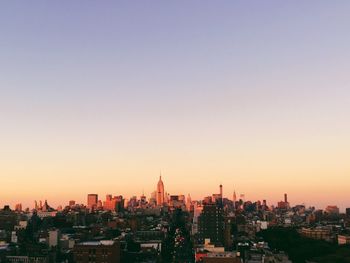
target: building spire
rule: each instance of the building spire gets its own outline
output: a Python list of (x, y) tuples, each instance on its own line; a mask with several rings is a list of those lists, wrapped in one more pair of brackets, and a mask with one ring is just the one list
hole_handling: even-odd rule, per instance
[(162, 206), (164, 203), (165, 198), (164, 193), (165, 193), (164, 188), (164, 184), (161, 178), (161, 171), (160, 173), (160, 177), (158, 182), (157, 185), (156, 195), (157, 203), (158, 206)]

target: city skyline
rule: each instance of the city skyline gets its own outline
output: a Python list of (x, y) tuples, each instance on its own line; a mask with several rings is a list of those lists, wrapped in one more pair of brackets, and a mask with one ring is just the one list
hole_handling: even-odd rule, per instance
[(342, 208), (349, 207), (350, 105), (349, 71), (350, 65), (350, 36), (348, 32), (350, 5), (349, 1), (340, 1), (335, 4), (328, 1), (308, 2), (296, 4), (292, 1), (270, 1), (266, 2), (226, 1), (221, 2), (203, 1), (165, 3), (159, 0), (154, 3), (107, 2), (103, 5), (94, 2), (34, 3), (21, 3), (13, 1), (0, 3), (0, 30), (2, 37), (0, 48), (0, 170), (1, 182), (0, 205), (21, 203), (31, 205), (36, 200), (49, 200), (52, 205), (65, 204), (71, 199), (82, 202), (86, 200), (86, 193), (112, 194), (126, 196), (139, 195), (144, 191), (147, 196), (154, 190), (160, 168), (170, 193), (188, 195), (197, 200), (213, 192), (220, 184), (224, 185), (224, 196), (232, 196), (234, 190), (253, 200), (266, 200), (276, 204), (285, 192), (289, 193), (292, 204), (303, 203), (321, 208), (334, 204)]
[[(141, 194), (136, 194), (128, 196), (124, 196), (119, 193), (111, 193), (111, 192), (100, 194), (102, 193), (89, 193), (85, 195), (85, 200), (79, 199), (78, 200), (71, 198), (63, 203), (54, 202), (54, 208), (59, 207), (63, 208), (70, 205), (71, 203), (84, 205), (90, 209), (95, 208), (99, 205), (102, 206), (106, 206), (105, 202), (107, 201), (118, 200), (115, 198), (122, 198), (129, 201), (130, 199), (135, 197), (138, 199), (145, 197), (148, 201), (154, 199), (154, 203), (158, 206), (162, 206), (165, 204), (169, 203), (169, 197), (178, 195), (187, 196), (188, 200), (200, 202), (209, 196), (219, 196), (222, 198), (235, 202), (241, 200), (244, 202), (260, 202), (273, 207), (278, 207), (280, 202), (287, 204), (291, 206), (302, 205), (308, 207), (314, 207), (322, 210), (329, 206), (338, 206), (338, 204), (329, 202), (329, 200), (325, 200), (325, 204), (324, 207), (315, 205), (304, 201), (300, 202), (289, 202), (288, 194), (284, 192), (279, 199), (274, 200), (270, 200), (265, 197), (260, 199), (247, 198), (244, 192), (240, 193), (234, 189), (231, 194), (227, 193), (225, 196), (223, 189), (223, 185), (221, 184), (214, 191), (198, 198), (193, 198), (190, 192), (186, 194), (184, 193), (174, 193), (166, 191), (162, 179), (162, 175), (160, 175), (156, 186), (152, 192), (148, 195), (143, 190)], [(9, 205), (17, 209), (18, 206), (24, 209), (36, 209), (40, 202), (39, 208), (44, 202), (47, 206), (48, 199), (46, 198), (34, 200), (31, 205), (29, 201), (24, 203), (16, 201), (12, 204), (4, 202), (3, 206)], [(340, 206), (341, 212), (345, 212), (346, 206)], [(107, 204), (107, 207), (114, 207), (116, 204)], [(105, 196), (106, 201), (103, 200)]]

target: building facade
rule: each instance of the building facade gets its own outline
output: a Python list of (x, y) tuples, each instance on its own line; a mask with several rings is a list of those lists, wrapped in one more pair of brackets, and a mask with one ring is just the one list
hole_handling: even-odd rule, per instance
[(96, 208), (98, 200), (98, 195), (96, 194), (88, 194), (87, 200), (87, 204), (88, 208), (93, 209), (91, 208)]
[(221, 206), (214, 204), (207, 204), (203, 206), (202, 212), (198, 218), (198, 235), (201, 240), (210, 239), (211, 242), (217, 244), (223, 244), (224, 236), (224, 223), (223, 210)]
[(115, 241), (109, 240), (104, 241), (99, 241), (85, 242), (75, 245), (74, 250), (74, 259), (76, 263), (92, 263), (90, 262), (99, 263), (121, 263), (121, 258), (120, 243)]
[(162, 180), (161, 175), (157, 184), (156, 201), (156, 202), (158, 206), (162, 206), (164, 203), (164, 197), (165, 199), (164, 195), (165, 191), (164, 193), (164, 184)]

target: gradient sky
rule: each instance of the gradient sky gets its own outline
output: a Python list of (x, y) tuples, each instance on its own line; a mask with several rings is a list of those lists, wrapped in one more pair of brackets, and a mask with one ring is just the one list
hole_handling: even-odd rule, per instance
[(91, 1), (67, 1), (2, 1), (0, 7), (0, 205), (21, 202), (26, 206), (32, 206), (33, 200), (46, 199), (54, 206), (67, 203), (71, 198), (84, 203), (88, 192), (99, 193), (103, 199), (105, 194), (139, 195), (144, 191), (147, 196), (154, 190), (161, 170), (163, 175), (166, 191), (172, 194), (191, 194), (195, 199), (218, 192), (218, 184), (223, 183), (225, 196), (232, 197), (233, 189), (239, 193), (245, 193), (247, 199), (267, 199), (270, 204), (282, 200), (284, 191), (288, 193), (291, 204), (304, 203), (324, 208), (328, 203), (350, 208), (349, 188), (350, 182), (350, 1)]

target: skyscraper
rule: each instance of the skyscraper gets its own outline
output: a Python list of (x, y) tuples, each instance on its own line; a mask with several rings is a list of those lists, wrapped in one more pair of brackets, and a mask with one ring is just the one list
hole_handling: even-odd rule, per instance
[(192, 202), (190, 194), (188, 194), (186, 202), (186, 205), (187, 211), (190, 211), (191, 209)]
[(235, 211), (236, 207), (237, 198), (236, 193), (234, 189), (233, 196), (233, 200), (232, 198), (233, 202), (233, 208)]
[(157, 193), (156, 197), (157, 205), (160, 206), (164, 204), (164, 186), (163, 182), (161, 178), (161, 176), (160, 176), (157, 186)]
[(98, 199), (98, 195), (96, 194), (88, 194), (87, 200), (87, 204), (88, 208), (95, 208), (97, 205)]
[(106, 194), (106, 199), (103, 204), (103, 209), (109, 211), (114, 211), (119, 212), (123, 210), (124, 208), (124, 203), (125, 199), (121, 195), (119, 196), (115, 196), (111, 197), (113, 196), (109, 194), (107, 196)]

